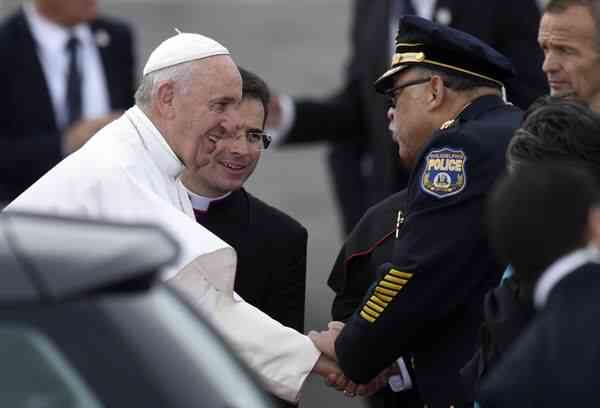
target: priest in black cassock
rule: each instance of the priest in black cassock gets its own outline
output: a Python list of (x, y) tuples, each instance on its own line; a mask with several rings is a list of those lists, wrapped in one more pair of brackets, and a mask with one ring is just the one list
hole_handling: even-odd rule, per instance
[(253, 196), (244, 189), (243, 185), (255, 169), (263, 149), (268, 147), (271, 139), (263, 132), (270, 95), (268, 88), (264, 81), (254, 74), (240, 68), (243, 84), (242, 90), (243, 98), (239, 111), (242, 125), (237, 134), (213, 139), (215, 150), (208, 165), (193, 173), (186, 170), (181, 179), (189, 193), (197, 221), (233, 247), (237, 253), (237, 266), (234, 290), (248, 302), (287, 326), (303, 332), (305, 299), (307, 230), (298, 222), (286, 214)]

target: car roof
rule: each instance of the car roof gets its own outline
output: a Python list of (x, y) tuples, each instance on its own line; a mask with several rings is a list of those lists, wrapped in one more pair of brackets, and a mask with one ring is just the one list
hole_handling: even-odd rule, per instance
[(158, 226), (147, 224), (115, 223), (70, 217), (54, 216), (11, 211), (0, 214), (0, 269), (2, 273), (2, 283), (0, 287), (0, 303), (19, 301), (55, 301), (108, 287), (112, 287), (146, 277), (156, 277), (161, 268), (174, 262), (179, 254), (179, 246), (171, 236)]

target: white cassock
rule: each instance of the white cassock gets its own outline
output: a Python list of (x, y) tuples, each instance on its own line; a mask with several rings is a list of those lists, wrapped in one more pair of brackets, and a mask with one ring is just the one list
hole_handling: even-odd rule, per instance
[(120, 118), (102, 129), (80, 149), (66, 158), (6, 207), (5, 211), (15, 210), (67, 215), (126, 222), (157, 223), (174, 236), (181, 246), (182, 253), (176, 266), (165, 272), (165, 279), (189, 298), (210, 319), (250, 366), (256, 370), (272, 393), (289, 401), (297, 401), (302, 386), (320, 354), (309, 338), (277, 322), (244, 301), (233, 292), (236, 264), (235, 250), (195, 221), (192, 207), (186, 192), (177, 178), (184, 168), (155, 126), (138, 107), (132, 107)]

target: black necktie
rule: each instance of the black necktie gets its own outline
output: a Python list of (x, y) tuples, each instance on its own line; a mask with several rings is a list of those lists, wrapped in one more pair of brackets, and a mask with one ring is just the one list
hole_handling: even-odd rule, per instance
[(80, 44), (76, 36), (71, 35), (67, 42), (66, 46), (68, 54), (67, 88), (66, 93), (67, 119), (67, 127), (81, 118), (82, 106), (81, 77), (77, 61), (78, 48)]

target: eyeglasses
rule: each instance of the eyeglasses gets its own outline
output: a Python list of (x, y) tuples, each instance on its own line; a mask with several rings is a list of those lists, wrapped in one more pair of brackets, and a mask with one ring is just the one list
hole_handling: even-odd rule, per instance
[(237, 142), (243, 136), (245, 137), (249, 147), (255, 150), (264, 150), (268, 148), (272, 141), (272, 137), (265, 132), (250, 130), (243, 134), (231, 135), (226, 135), (218, 137), (212, 135), (209, 137), (212, 142), (217, 143), (230, 143)]
[(421, 78), (408, 81), (403, 84), (398, 85), (386, 91), (385, 94), (390, 100), (390, 106), (395, 109), (397, 100), (403, 89), (411, 86), (425, 83), (430, 81), (431, 77), (426, 78)]

